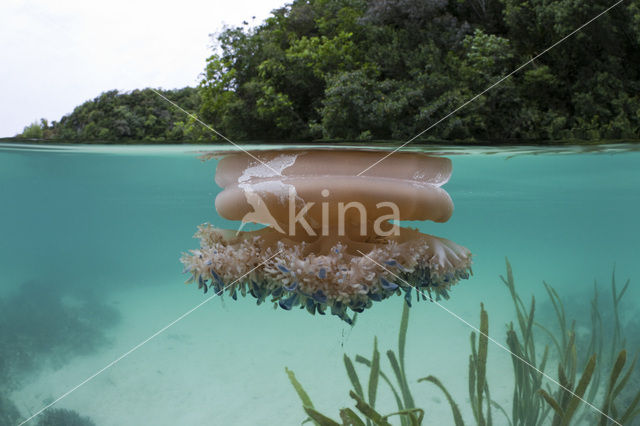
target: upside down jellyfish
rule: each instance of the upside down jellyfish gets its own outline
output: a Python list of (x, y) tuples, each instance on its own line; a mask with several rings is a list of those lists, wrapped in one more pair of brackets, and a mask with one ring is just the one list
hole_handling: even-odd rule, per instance
[(453, 201), (441, 187), (451, 176), (451, 160), (417, 153), (396, 153), (365, 172), (360, 173), (381, 158), (381, 153), (363, 151), (289, 150), (230, 154), (223, 157), (218, 164), (215, 181), (224, 190), (216, 197), (215, 208), (226, 219), (263, 224), (265, 228), (255, 231), (222, 230), (207, 224), (200, 225), (195, 237), (200, 239), (200, 248), (183, 255), (181, 260), (190, 276), (187, 283), (196, 282), (205, 292), (210, 288), (220, 296), (226, 291), (235, 300), (239, 294), (253, 296), (259, 304), (268, 301), (285, 310), (299, 307), (318, 314), (329, 312), (348, 322), (352, 321), (349, 311), (360, 312), (393, 295), (403, 295), (410, 307), (414, 288), (417, 300), (449, 298), (449, 289), (461, 279), (467, 279), (471, 270), (471, 252), (449, 240), (422, 233), (415, 229), (400, 226), (399, 221), (408, 220), (446, 222), (453, 213)]

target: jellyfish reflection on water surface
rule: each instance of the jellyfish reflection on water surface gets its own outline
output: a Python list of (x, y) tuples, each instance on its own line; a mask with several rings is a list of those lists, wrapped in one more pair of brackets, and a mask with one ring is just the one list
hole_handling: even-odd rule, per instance
[(233, 299), (250, 293), (260, 304), (268, 300), (286, 311), (298, 307), (323, 315), (327, 311), (351, 323), (349, 311), (359, 312), (395, 294), (404, 296), (407, 304), (411, 305), (413, 287), (417, 288), (416, 298), (449, 298), (450, 288), (460, 280), (468, 278), (471, 271), (471, 252), (449, 240), (422, 233), (415, 229), (399, 226), (398, 221), (406, 220), (446, 222), (453, 213), (453, 201), (441, 187), (450, 177), (452, 168), (450, 159), (416, 153), (398, 152), (359, 175), (383, 156), (381, 152), (349, 150), (288, 150), (230, 154), (222, 157), (217, 167), (215, 181), (223, 190), (215, 199), (216, 211), (226, 219), (265, 224), (265, 228), (255, 231), (222, 230), (207, 224), (201, 225), (195, 235), (200, 241), (200, 248), (184, 254), (181, 260), (190, 276), (186, 283), (194, 282), (206, 291), (210, 289), (221, 295), (225, 290)]

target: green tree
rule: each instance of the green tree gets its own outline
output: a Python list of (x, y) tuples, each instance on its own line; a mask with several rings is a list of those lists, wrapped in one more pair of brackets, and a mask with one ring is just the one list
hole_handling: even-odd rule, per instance
[(24, 127), (23, 132), (19, 136), (23, 138), (32, 139), (42, 139), (44, 133), (42, 124), (36, 121), (29, 125)]
[[(122, 143), (137, 142), (169, 143), (211, 141), (213, 137), (211, 132), (191, 120), (188, 115), (176, 108), (148, 88), (124, 93), (113, 91), (104, 92), (96, 98), (76, 107), (72, 113), (65, 116), (58, 122), (52, 122), (50, 126), (44, 119), (39, 126), (45, 139), (63, 140), (72, 142), (76, 141), (88, 143), (95, 142), (118, 142)], [(201, 103), (199, 90), (195, 88), (185, 88), (176, 90), (161, 91), (162, 95), (188, 111), (197, 112)], [(29, 132), (36, 132), (35, 128)]]
[[(261, 25), (226, 28), (216, 38), (215, 52), (208, 58), (199, 87), (161, 92), (189, 112), (197, 112), (203, 121), (233, 140), (386, 139), (408, 139), (428, 129), (419, 139), (465, 140), (469, 141), (640, 138), (640, 0), (625, 1), (547, 52), (548, 48), (612, 5), (606, 0), (296, 0), (276, 10)], [(147, 89), (123, 93), (109, 91), (83, 104), (57, 122), (41, 124), (23, 132), (50, 139), (115, 142), (207, 142), (218, 138), (210, 131)], [(502, 78), (529, 61), (527, 65), (508, 78)]]
[(486, 140), (504, 139), (633, 138), (640, 136), (638, 120), (640, 53), (637, 25), (640, 20), (638, 0), (619, 6), (481, 96), (443, 122), (438, 121), (611, 5), (601, 0), (307, 0), (297, 0), (275, 12), (261, 25), (252, 29), (228, 28), (217, 38), (220, 54), (210, 57), (200, 88), (204, 101), (200, 112), (230, 137), (254, 139), (285, 138), (373, 139), (410, 137), (437, 123), (423, 138)]

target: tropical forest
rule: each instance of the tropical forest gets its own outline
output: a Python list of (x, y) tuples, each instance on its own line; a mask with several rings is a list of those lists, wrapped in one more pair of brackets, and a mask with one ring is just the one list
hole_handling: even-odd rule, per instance
[(146, 88), (129, 92), (107, 91), (80, 105), (58, 121), (41, 120), (26, 126), (20, 137), (77, 142), (157, 143), (210, 142), (221, 139), (212, 129), (234, 141), (399, 140), (469, 142), (570, 141), (631, 140), (640, 138), (640, 0), (626, 1), (594, 20), (590, 21), (613, 5), (604, 0), (297, 0), (271, 12), (270, 17), (257, 26), (228, 27), (213, 36), (213, 47), (197, 87), (168, 90)]

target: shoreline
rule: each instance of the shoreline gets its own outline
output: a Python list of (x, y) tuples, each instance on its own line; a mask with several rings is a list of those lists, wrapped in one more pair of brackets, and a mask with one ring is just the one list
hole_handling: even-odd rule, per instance
[[(483, 140), (420, 140), (412, 141), (410, 145), (418, 147), (524, 147), (532, 146), (537, 147), (595, 146), (627, 144), (632, 145), (636, 144), (640, 145), (640, 139), (612, 139), (590, 140), (574, 139), (552, 140), (533, 140), (529, 139), (517, 140), (501, 140), (497, 141)], [(157, 146), (190, 145), (202, 146), (219, 144), (230, 145), (225, 141), (163, 141), (159, 142), (149, 141), (121, 141), (99, 140), (80, 141), (49, 139), (34, 139), (14, 137), (0, 137), (0, 144), (51, 145), (73, 146), (78, 145), (82, 146), (91, 145), (126, 146)], [(324, 145), (330, 146), (335, 145), (371, 145), (375, 147), (397, 147), (406, 142), (402, 140), (371, 140), (364, 141), (340, 139), (318, 139), (316, 140), (247, 140), (233, 141), (240, 145), (253, 145), (270, 146), (283, 145), (287, 146), (294, 145), (309, 145), (313, 146)]]

